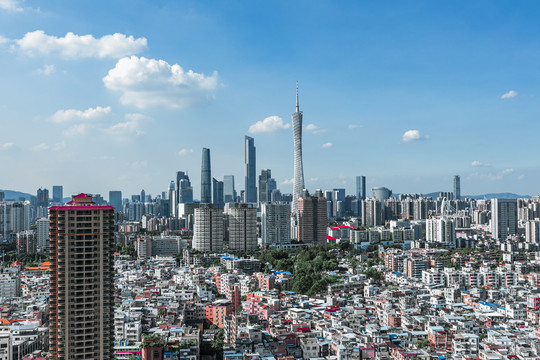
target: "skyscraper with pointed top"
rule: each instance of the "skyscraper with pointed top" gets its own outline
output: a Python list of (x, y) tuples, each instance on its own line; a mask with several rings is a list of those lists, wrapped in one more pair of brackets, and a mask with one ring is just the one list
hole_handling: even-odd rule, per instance
[(302, 129), (303, 113), (299, 109), (298, 81), (297, 83), (296, 88), (296, 112), (292, 114), (293, 133), (294, 143), (294, 177), (292, 211), (293, 213), (297, 213), (298, 207), (298, 199), (302, 197), (304, 186), (303, 159), (302, 161)]

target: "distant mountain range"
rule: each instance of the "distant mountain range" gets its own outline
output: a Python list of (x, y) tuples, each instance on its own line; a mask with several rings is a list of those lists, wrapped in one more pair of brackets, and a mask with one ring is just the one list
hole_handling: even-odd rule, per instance
[(0, 192), (4, 192), (5, 196), (5, 200), (10, 200), (19, 201), (20, 198), (24, 198), (26, 200), (30, 200), (30, 199), (32, 195), (30, 194), (17, 191), (7, 190), (0, 190)]
[[(490, 199), (494, 198), (503, 199), (522, 198), (526, 198), (527, 199), (532, 197), (529, 195), (520, 195), (512, 193), (506, 193), (491, 193), (476, 195), (462, 195), (462, 198), (483, 199)], [(432, 192), (434, 193), (423, 194), (423, 196), (427, 197), (431, 197), (435, 199), (439, 196), (439, 192)]]

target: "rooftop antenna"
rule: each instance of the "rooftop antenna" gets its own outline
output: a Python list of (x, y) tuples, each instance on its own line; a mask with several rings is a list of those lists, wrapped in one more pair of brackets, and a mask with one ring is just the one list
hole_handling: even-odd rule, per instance
[(296, 81), (296, 112), (299, 112), (299, 103), (298, 86), (298, 81)]

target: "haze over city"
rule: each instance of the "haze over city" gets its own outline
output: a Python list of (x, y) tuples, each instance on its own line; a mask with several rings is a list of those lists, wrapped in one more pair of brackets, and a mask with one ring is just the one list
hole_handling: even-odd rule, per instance
[(257, 150), (257, 169), (270, 168), (282, 192), (292, 192), (293, 160), (291, 115), (295, 110), (295, 81), (300, 81), (300, 108), (304, 113), (304, 163), (305, 185), (308, 189), (341, 187), (354, 194), (356, 175), (367, 175), (368, 187), (385, 186), (397, 193), (422, 193), (451, 190), (453, 174), (461, 174), (462, 194), (502, 192), (537, 195), (538, 164), (530, 157), (538, 151), (538, 62), (539, 6), (528, 2), (386, 2), (382, 3), (336, 2), (174, 2), (158, 1), (102, 2), (28, 1), (6, 0), (0, 2), (0, 121), (0, 158), (4, 168), (1, 188), (35, 193), (37, 187), (63, 183), (66, 195), (84, 192), (107, 194), (110, 189), (121, 189), (126, 195), (145, 189), (149, 194), (161, 194), (179, 170), (189, 172), (198, 198), (202, 147), (211, 148), (213, 178), (233, 173), (242, 189), (244, 136), (253, 136)]

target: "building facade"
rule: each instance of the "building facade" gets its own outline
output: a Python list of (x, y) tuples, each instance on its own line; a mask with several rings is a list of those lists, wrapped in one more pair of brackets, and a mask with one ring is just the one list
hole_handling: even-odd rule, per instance
[(256, 173), (256, 149), (254, 145), (254, 138), (245, 135), (245, 195), (244, 202), (249, 203), (257, 203)]
[(255, 204), (249, 203), (234, 203), (229, 205), (229, 249), (236, 252), (245, 251), (251, 251), (256, 250), (258, 246), (257, 241), (257, 209)]
[(296, 111), (292, 115), (293, 134), (294, 146), (294, 182), (293, 186), (292, 213), (298, 213), (298, 200), (303, 196), (304, 184), (303, 162), (302, 153), (302, 133), (303, 113), (299, 109), (298, 83), (297, 82), (296, 93)]
[(202, 153), (201, 178), (201, 203), (212, 203), (211, 180), (212, 182), (211, 172), (210, 149), (206, 148), (202, 148)]
[(517, 234), (518, 223), (517, 212), (517, 199), (491, 199), (491, 211), (492, 215), (491, 222), (491, 227), (492, 237), (495, 239), (505, 239), (510, 235)]
[(89, 359), (104, 360), (113, 359), (113, 345), (114, 337), (113, 316), (114, 306), (113, 261), (112, 256), (114, 249), (114, 208), (110, 206), (95, 206), (90, 195), (82, 194), (76, 196), (65, 206), (54, 206), (50, 208), (50, 260), (51, 264), (50, 283), (50, 359)]
[(213, 206), (213, 204), (203, 204), (198, 208), (194, 209), (194, 216), (195, 220), (194, 224), (193, 249), (203, 252), (218, 252), (223, 250), (224, 226), (222, 210)]
[(326, 231), (327, 223), (327, 200), (320, 193), (320, 196), (310, 196), (306, 190), (302, 197), (298, 199), (298, 240), (302, 243), (306, 244), (319, 245), (326, 247), (326, 241), (327, 235)]

